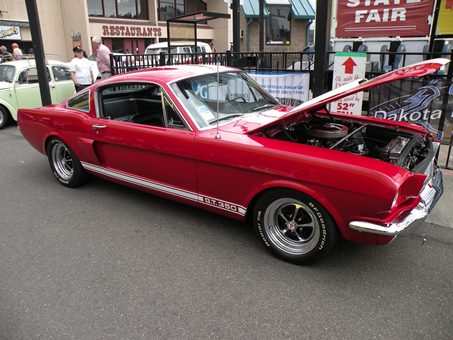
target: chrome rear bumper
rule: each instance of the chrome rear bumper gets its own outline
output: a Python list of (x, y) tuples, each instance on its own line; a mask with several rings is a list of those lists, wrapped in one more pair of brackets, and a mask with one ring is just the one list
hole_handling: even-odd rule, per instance
[(421, 202), (402, 220), (397, 222), (393, 222), (387, 225), (383, 225), (362, 221), (353, 221), (349, 223), (349, 227), (357, 231), (390, 236), (395, 236), (408, 227), (414, 222), (427, 216), (443, 193), (443, 182), (442, 173), (439, 168), (435, 167), (433, 173), (433, 177), (429, 184), (426, 184), (421, 193)]

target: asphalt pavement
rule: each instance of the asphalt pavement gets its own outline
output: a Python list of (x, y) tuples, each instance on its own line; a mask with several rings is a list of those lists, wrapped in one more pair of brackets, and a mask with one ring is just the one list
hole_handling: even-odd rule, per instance
[(252, 228), (246, 224), (95, 178), (82, 188), (70, 189), (58, 184), (51, 173), (46, 157), (38, 153), (23, 139), (15, 125), (0, 132), (0, 339), (167, 339), (234, 338), (287, 339), (451, 339), (453, 332), (453, 240), (451, 199), (453, 176), (445, 170), (446, 193), (427, 221), (421, 221), (388, 246), (367, 246), (341, 242), (324, 262), (308, 267), (295, 266), (274, 258), (261, 245)]

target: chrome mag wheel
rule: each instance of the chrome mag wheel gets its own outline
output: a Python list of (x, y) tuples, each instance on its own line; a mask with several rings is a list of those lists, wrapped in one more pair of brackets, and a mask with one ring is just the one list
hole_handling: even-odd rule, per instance
[(317, 218), (312, 209), (304, 203), (296, 199), (290, 198), (282, 198), (274, 201), (269, 205), (265, 212), (263, 222), (266, 229), (269, 240), (275, 247), (288, 254), (293, 255), (301, 255), (306, 254), (315, 248), (318, 243), (320, 235), (320, 226)]
[(87, 175), (75, 153), (68, 147), (68, 145), (58, 138), (51, 138), (47, 144), (46, 151), (51, 169), (57, 180), (62, 184), (69, 187), (77, 187), (84, 183), (87, 178)]
[(284, 260), (292, 263), (306, 265), (316, 262), (325, 256), (333, 246), (338, 236), (337, 226), (327, 210), (316, 200), (305, 193), (285, 188), (277, 188), (265, 192), (258, 199), (254, 207), (253, 218), (255, 229), (263, 244), (274, 255)]
[(56, 141), (53, 145), (51, 157), (52, 159), (53, 167), (59, 177), (60, 176), (63, 180), (67, 181), (71, 180), (74, 173), (74, 169), (73, 160), (71, 154), (66, 145), (59, 141)]

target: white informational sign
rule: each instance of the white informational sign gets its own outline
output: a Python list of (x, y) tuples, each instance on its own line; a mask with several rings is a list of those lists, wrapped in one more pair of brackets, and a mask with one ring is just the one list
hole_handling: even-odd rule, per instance
[(21, 37), (20, 28), (16, 26), (0, 26), (0, 40), (21, 40)]
[(309, 73), (293, 72), (278, 73), (257, 71), (257, 72), (249, 71), (248, 75), (252, 78), (262, 87), (273, 96), (279, 100), (283, 105), (296, 106), (308, 100), (309, 86)]
[[(360, 79), (365, 77), (366, 61), (366, 53), (342, 52), (337, 52), (335, 55), (332, 89), (338, 88), (352, 81)], [(339, 113), (361, 115), (363, 92), (360, 92), (341, 99), (330, 104), (330, 111)]]

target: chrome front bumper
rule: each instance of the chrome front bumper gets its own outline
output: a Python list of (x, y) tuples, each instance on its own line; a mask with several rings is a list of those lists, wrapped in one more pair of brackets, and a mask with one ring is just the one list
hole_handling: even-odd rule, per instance
[(393, 222), (387, 225), (383, 225), (362, 221), (353, 221), (349, 223), (349, 227), (357, 231), (383, 235), (394, 236), (398, 234), (408, 227), (414, 222), (427, 216), (443, 193), (443, 182), (442, 173), (439, 168), (435, 167), (433, 173), (431, 183), (425, 185), (420, 195), (421, 199), (420, 203), (402, 220), (398, 222)]

